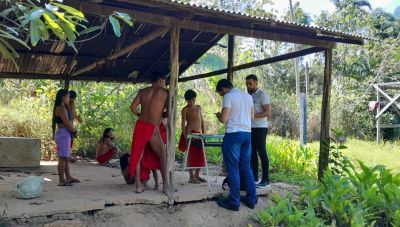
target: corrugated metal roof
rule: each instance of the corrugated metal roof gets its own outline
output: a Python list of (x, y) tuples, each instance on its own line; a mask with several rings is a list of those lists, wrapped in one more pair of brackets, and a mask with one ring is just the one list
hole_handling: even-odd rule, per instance
[(210, 6), (191, 3), (187, 3), (177, 0), (148, 0), (150, 1), (167, 4), (178, 6), (182, 6), (187, 7), (194, 9), (200, 9), (208, 11), (233, 15), (254, 19), (266, 22), (270, 22), (277, 23), (285, 25), (291, 25), (296, 26), (300, 28), (305, 28), (323, 31), (326, 32), (339, 34), (357, 38), (372, 40), (377, 40), (377, 39), (365, 36), (360, 34), (348, 33), (340, 31), (335, 29), (310, 25), (303, 24), (295, 22), (288, 21), (271, 18), (256, 16), (245, 13), (229, 10), (224, 9), (217, 7), (212, 7)]

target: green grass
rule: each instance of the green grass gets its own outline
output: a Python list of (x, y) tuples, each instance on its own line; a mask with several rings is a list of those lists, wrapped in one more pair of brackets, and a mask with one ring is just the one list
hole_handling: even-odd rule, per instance
[[(347, 149), (342, 150), (343, 154), (348, 157), (354, 162), (357, 160), (364, 162), (368, 166), (381, 165), (385, 165), (388, 169), (392, 169), (394, 173), (395, 172), (400, 173), (400, 143), (392, 143), (388, 142), (377, 145), (375, 141), (365, 141), (354, 139), (349, 139), (345, 144), (347, 147)], [(309, 145), (319, 151), (319, 142), (315, 142)]]

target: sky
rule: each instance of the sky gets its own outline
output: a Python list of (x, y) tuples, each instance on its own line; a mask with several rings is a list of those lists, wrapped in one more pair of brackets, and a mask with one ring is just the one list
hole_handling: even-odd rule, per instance
[[(303, 9), (312, 16), (319, 15), (322, 10), (328, 11), (329, 12), (333, 12), (335, 8), (334, 7), (333, 3), (330, 2), (332, 1), (326, 0), (292, 0), (293, 4), (295, 4), (295, 2), (300, 2), (300, 7)], [(369, 0), (370, 3), (373, 9), (377, 8), (379, 7), (383, 9), (387, 12), (392, 13), (394, 12), (395, 8), (400, 6), (400, 0)], [(288, 10), (289, 6), (289, 0), (273, 0), (274, 4), (274, 8), (278, 10), (279, 14), (281, 14), (286, 10)]]

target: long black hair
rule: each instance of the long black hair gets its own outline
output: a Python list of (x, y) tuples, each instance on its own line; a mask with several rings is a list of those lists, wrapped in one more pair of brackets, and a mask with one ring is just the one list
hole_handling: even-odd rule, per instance
[(108, 135), (107, 134), (111, 131), (113, 131), (113, 128), (106, 128), (103, 132), (103, 136), (100, 138), (99, 143), (102, 142), (104, 142), (105, 138), (108, 138)]
[[(54, 138), (56, 122), (56, 118), (57, 116), (55, 115), (56, 109), (57, 106), (61, 105), (63, 101), (63, 97), (68, 94), (68, 90), (64, 89), (60, 89), (57, 93), (56, 96), (53, 109), (52, 124), (52, 130), (53, 136)], [(66, 107), (67, 109), (67, 106)]]

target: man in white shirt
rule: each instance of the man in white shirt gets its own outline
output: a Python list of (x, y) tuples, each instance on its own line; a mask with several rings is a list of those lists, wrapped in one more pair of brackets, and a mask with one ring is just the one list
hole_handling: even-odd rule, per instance
[(268, 94), (257, 87), (258, 83), (258, 79), (256, 75), (251, 74), (246, 77), (246, 85), (248, 92), (252, 97), (254, 106), (255, 113), (251, 125), (251, 138), (252, 142), (251, 143), (252, 149), (251, 164), (254, 176), (254, 180), (258, 182), (258, 155), (261, 160), (262, 173), (262, 177), (261, 181), (257, 184), (257, 188), (265, 188), (269, 187), (269, 161), (266, 149), (266, 139), (268, 131), (268, 120), (271, 116), (271, 112), (270, 101)]
[[(216, 90), (223, 98), (223, 106), (221, 112), (215, 114), (220, 122), (225, 124), (225, 134), (222, 145), (223, 158), (226, 166), (227, 176), (230, 193), (229, 199), (221, 199), (216, 202), (219, 206), (230, 210), (239, 211), (240, 201), (253, 210), (257, 200), (256, 189), (253, 174), (250, 167), (251, 151), (251, 122), (254, 114), (252, 97), (245, 92), (233, 87), (232, 83), (225, 79), (221, 79), (217, 85)], [(240, 197), (240, 183), (241, 181), (246, 189), (246, 197)]]

